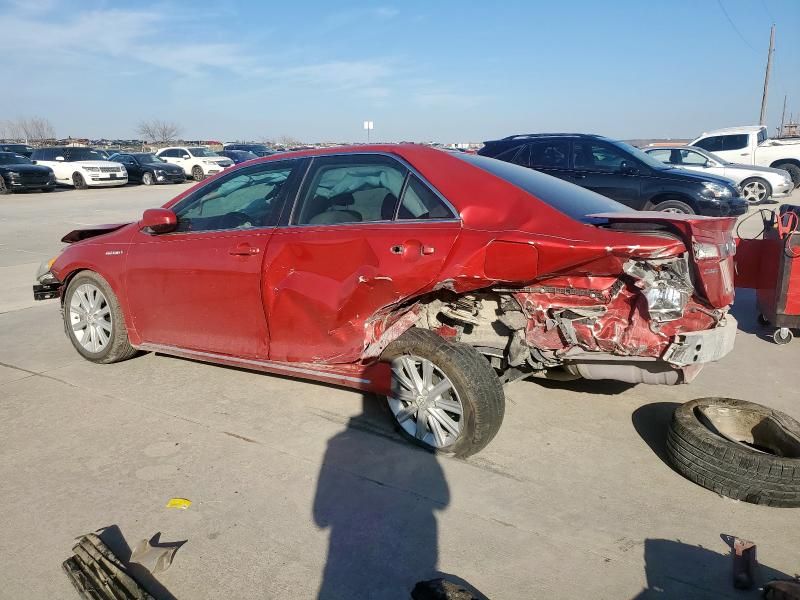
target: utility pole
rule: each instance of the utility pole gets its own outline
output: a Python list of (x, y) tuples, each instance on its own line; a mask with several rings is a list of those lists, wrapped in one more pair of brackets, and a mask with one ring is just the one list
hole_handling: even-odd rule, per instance
[(784, 100), (782, 114), (779, 134), (778, 137), (782, 137), (783, 136), (785, 117), (786, 104), (787, 100), (787, 96), (785, 93)]
[(763, 91), (760, 116), (759, 125), (764, 126), (766, 119), (766, 114), (769, 80), (771, 71), (774, 48), (775, 24), (771, 25), (770, 41), (765, 76), (764, 87)]

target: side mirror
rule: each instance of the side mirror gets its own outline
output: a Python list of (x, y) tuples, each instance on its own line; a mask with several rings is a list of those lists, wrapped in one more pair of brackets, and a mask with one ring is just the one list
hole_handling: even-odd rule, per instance
[(63, 161), (66, 159), (62, 156), (58, 156), (54, 158), (56, 159), (54, 160), (59, 161)]
[(623, 160), (620, 164), (619, 168), (619, 172), (624, 175), (636, 175), (640, 172), (636, 167), (631, 165), (628, 161)]
[(183, 154), (181, 158), (185, 160), (189, 160), (191, 157), (191, 156), (187, 154)]
[(177, 215), (171, 210), (162, 208), (146, 209), (139, 223), (140, 229), (146, 229), (153, 233), (158, 234), (167, 233), (173, 231), (177, 228)]

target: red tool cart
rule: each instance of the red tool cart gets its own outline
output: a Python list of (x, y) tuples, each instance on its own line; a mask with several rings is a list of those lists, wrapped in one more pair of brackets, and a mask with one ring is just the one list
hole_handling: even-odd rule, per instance
[(758, 305), (760, 324), (776, 327), (772, 339), (779, 344), (786, 344), (793, 339), (792, 329), (800, 329), (800, 205), (783, 205), (776, 211), (761, 209), (759, 213), (763, 222), (763, 231), (754, 239), (737, 239), (735, 287), (756, 289)]

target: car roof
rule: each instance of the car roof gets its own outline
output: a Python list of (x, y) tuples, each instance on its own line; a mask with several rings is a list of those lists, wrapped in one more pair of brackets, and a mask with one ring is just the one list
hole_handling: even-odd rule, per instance
[(610, 139), (597, 134), (575, 133), (530, 133), (528, 134), (517, 134), (508, 136), (495, 140), (491, 140), (484, 142), (487, 144), (492, 143), (516, 141), (524, 141), (530, 139), (555, 138), (564, 138), (564, 137), (580, 139)]
[(755, 133), (766, 127), (755, 125), (751, 126), (746, 126), (723, 128), (709, 131), (701, 133), (701, 137), (704, 136), (725, 134), (740, 133)]

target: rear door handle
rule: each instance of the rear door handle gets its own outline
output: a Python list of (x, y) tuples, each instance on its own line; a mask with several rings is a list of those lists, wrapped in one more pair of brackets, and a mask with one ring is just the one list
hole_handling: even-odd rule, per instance
[(586, 175), (580, 174), (572, 174), (571, 177), (575, 179), (585, 179), (586, 177)]
[(241, 243), (229, 249), (229, 254), (233, 255), (244, 256), (254, 255), (259, 253), (261, 249), (254, 247), (247, 243)]

